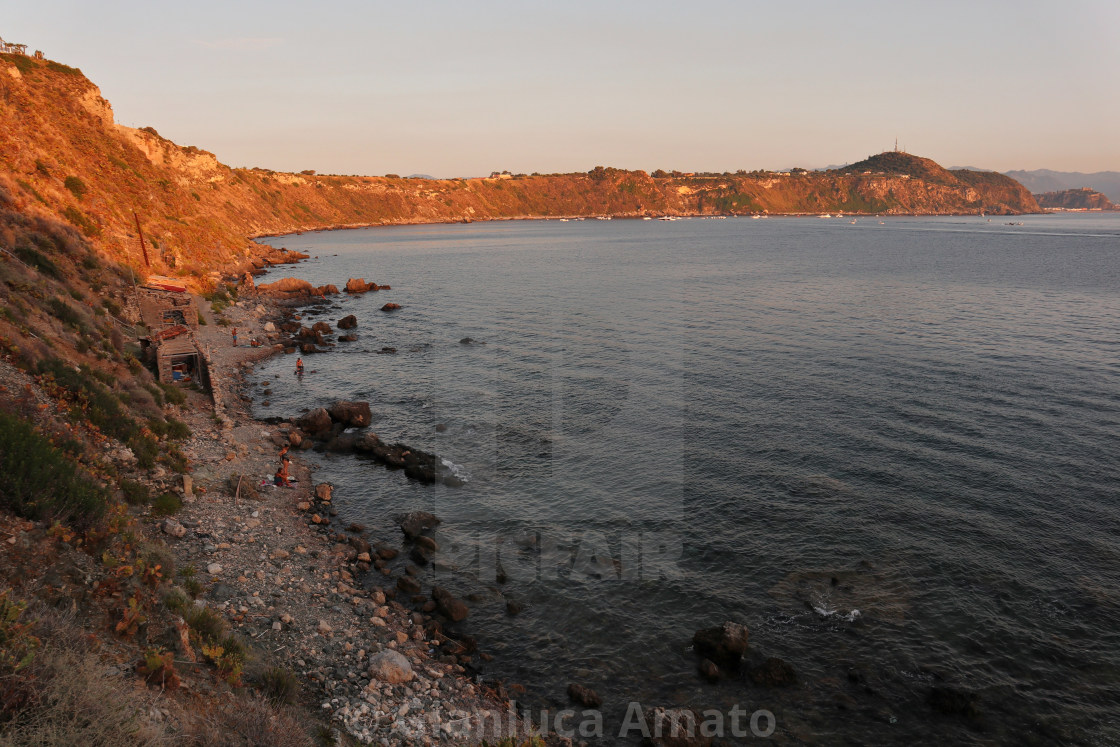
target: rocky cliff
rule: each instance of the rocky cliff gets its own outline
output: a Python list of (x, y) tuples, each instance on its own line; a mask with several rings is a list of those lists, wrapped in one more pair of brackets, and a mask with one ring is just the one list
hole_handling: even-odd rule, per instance
[(930, 161), (905, 154), (883, 154), (841, 171), (792, 173), (758, 172), (714, 175), (652, 174), (598, 167), (589, 173), (446, 180), (295, 174), (225, 167), (211, 152), (170, 142), (152, 128), (134, 129), (116, 124), (109, 104), (79, 70), (52, 61), (0, 54), (0, 127), (6, 135), (0, 145), (0, 180), (19, 211), (66, 219), (111, 259), (141, 268), (136, 219), (151, 242), (153, 270), (194, 279), (243, 260), (255, 251), (246, 237), (326, 227), (585, 215), (639, 216), (669, 214), (789, 214), (827, 212), (908, 214), (1019, 213), (1039, 210), (1032, 196), (1012, 179), (995, 174), (964, 171), (948, 172)]

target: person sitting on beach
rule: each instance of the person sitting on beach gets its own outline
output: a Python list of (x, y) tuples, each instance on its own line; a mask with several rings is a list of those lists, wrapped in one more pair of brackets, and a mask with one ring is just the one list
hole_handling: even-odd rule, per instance
[(290, 477), (288, 469), (289, 462), (286, 456), (282, 459), (281, 464), (274, 477), (274, 482), (277, 486), (290, 487)]

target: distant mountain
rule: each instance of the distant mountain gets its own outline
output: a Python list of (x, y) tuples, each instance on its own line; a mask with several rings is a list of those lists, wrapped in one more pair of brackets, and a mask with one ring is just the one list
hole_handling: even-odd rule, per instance
[(1089, 188), (1105, 194), (1111, 201), (1120, 203), (1120, 172), (1112, 171), (1089, 173), (1055, 171), (1046, 169), (1028, 171), (1024, 170), (1004, 172), (1009, 176), (1018, 181), (1035, 194), (1064, 191), (1071, 189)]

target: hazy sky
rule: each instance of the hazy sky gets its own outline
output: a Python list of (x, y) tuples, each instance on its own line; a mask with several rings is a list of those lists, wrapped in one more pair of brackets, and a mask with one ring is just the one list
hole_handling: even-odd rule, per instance
[(82, 69), (102, 90), (122, 124), (152, 127), (180, 144), (202, 146), (230, 165), (340, 173), (467, 176), (507, 169), (515, 173), (585, 171), (596, 165), (707, 171), (840, 165), (899, 145), (946, 165), (997, 169), (1120, 170), (1120, 0), (982, 0), (799, 2), (687, 0), (404, 2), (254, 0), (192, 3), (36, 0), (8, 4), (0, 18), (0, 36)]

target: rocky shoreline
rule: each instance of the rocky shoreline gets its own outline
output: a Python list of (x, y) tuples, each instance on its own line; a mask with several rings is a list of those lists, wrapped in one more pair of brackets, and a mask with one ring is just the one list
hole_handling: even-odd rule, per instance
[[(234, 347), (223, 326), (207, 323), (199, 332), (210, 363), (215, 412), (192, 411), (188, 423), (196, 435), (183, 448), (195, 468), (183, 486), (184, 508), (160, 527), (181, 566), (192, 566), (207, 583), (203, 601), (221, 612), (236, 630), (299, 675), (332, 726), (364, 744), (472, 744), (521, 731), (520, 723), (508, 718), (509, 703), (498, 694), (470, 681), (465, 666), (472, 644), (449, 636), (442, 625), (463, 618), (463, 604), (438, 588), (419, 613), (398, 602), (397, 595), (418, 593), (417, 567), (409, 565), (392, 586), (387, 561), (410, 549), (425, 547), (431, 540), (423, 533), (434, 525), (434, 517), (403, 517), (403, 537), (368, 537), (363, 527), (351, 524), (342, 531), (333, 523), (332, 486), (313, 484), (313, 465), (296, 455), (290, 471), (297, 482), (291, 489), (261, 484), (261, 478), (274, 473), (280, 447), (303, 445), (298, 430), (287, 423), (270, 424), (254, 420), (242, 395), (243, 375), (256, 362), (285, 349), (281, 342), (261, 347)], [(243, 338), (263, 337), (292, 311), (260, 295), (234, 304), (223, 314)]]

